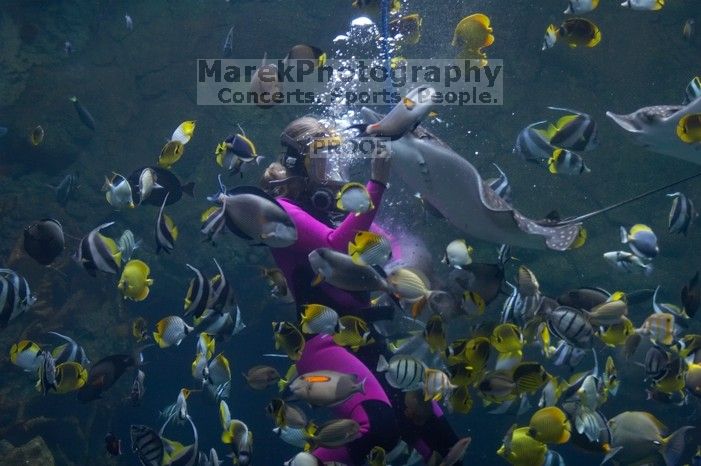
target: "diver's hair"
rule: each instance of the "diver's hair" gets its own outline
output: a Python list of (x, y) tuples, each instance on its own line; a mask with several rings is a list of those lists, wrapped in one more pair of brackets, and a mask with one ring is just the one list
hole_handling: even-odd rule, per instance
[(276, 194), (276, 189), (283, 186), (277, 185), (271, 184), (272, 181), (278, 181), (287, 178), (287, 172), (284, 166), (277, 162), (272, 162), (265, 170), (259, 182), (261, 188), (269, 194)]
[[(316, 118), (312, 116), (304, 116), (293, 121), (286, 126), (282, 134), (293, 141), (297, 143), (298, 147), (305, 147), (311, 143), (313, 138), (328, 136), (330, 133), (329, 128)], [(284, 136), (281, 141), (283, 145), (295, 150), (297, 149), (286, 142)]]
[(273, 182), (288, 179), (290, 175), (283, 165), (277, 162), (273, 162), (265, 170), (259, 182), (260, 187), (267, 193), (275, 197), (283, 196), (281, 197), (295, 198), (299, 196), (301, 190), (297, 183), (275, 183)]

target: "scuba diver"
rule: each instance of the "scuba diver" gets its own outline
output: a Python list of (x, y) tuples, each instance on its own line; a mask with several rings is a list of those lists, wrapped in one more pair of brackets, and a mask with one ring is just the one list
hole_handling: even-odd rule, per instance
[[(271, 253), (285, 277), (299, 309), (306, 304), (321, 304), (331, 307), (340, 315), (354, 315), (369, 322), (393, 319), (393, 307), (372, 307), (370, 293), (346, 291), (324, 282), (312, 287), (314, 273), (308, 259), (310, 253), (321, 246), (345, 253), (356, 232), (369, 230), (384, 234), (381, 228), (373, 224), (377, 211), (376, 207), (358, 215), (335, 212), (335, 201), (338, 190), (348, 182), (348, 164), (333, 164), (330, 156), (341, 146), (341, 137), (313, 117), (306, 116), (293, 121), (282, 131), (281, 142), (285, 150), (280, 160), (267, 168), (261, 180), (261, 187), (278, 201), (296, 226), (299, 239), (288, 247), (271, 249)], [(343, 448), (315, 450), (311, 453), (322, 462), (335, 461), (350, 464), (364, 464), (367, 455), (374, 446), (381, 446), (388, 452), (396, 445), (399, 437), (415, 448), (427, 462), (434, 451), (444, 457), (458, 439), (436, 402), (424, 402), (428, 414), (415, 419), (407, 402), (405, 393), (389, 385), (383, 376), (378, 379), (373, 373), (380, 355), (386, 353), (384, 337), (374, 335), (376, 343), (361, 348), (356, 355), (336, 344), (326, 335), (305, 335), (307, 341), (297, 366), (298, 374), (319, 370), (331, 370), (355, 374), (361, 379), (366, 378), (366, 392), (356, 394), (336, 409), (337, 415), (354, 419), (360, 424), (362, 436)], [(366, 187), (374, 206), (379, 206), (389, 177), (391, 157), (386, 152), (372, 156), (370, 180)], [(393, 258), (400, 257), (397, 245), (393, 243)]]

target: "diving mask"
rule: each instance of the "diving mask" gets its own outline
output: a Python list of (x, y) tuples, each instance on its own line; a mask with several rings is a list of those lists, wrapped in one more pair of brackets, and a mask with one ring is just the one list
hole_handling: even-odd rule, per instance
[(305, 158), (305, 167), (311, 183), (324, 186), (330, 185), (335, 186), (340, 186), (344, 184), (348, 181), (348, 166), (343, 162), (340, 150), (342, 140), (340, 136), (336, 134), (332, 134), (331, 136), (313, 139), (309, 145), (307, 156)]

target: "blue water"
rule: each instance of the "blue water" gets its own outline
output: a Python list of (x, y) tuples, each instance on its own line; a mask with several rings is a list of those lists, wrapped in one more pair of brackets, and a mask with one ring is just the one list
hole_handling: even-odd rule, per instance
[[(249, 107), (208, 107), (196, 105), (195, 59), (219, 57), (226, 33), (234, 26), (234, 56), (259, 60), (265, 54), (280, 58), (295, 43), (305, 42), (333, 52), (333, 38), (348, 31), (350, 21), (361, 14), (347, 0), (227, 1), (218, 0), (129, 2), (23, 2), (11, 0), (0, 3), (0, 120), (8, 132), (0, 140), (0, 264), (24, 274), (40, 301), (0, 333), (0, 350), (7, 355), (12, 344), (27, 337), (49, 347), (57, 342), (45, 334), (52, 329), (71, 336), (83, 344), (91, 360), (131, 350), (130, 322), (139, 315), (147, 318), (150, 330), (161, 317), (180, 314), (190, 275), (186, 262), (214, 274), (213, 256), (218, 259), (235, 289), (247, 329), (216, 348), (226, 354), (232, 365), (231, 411), (254, 431), (254, 465), (279, 465), (296, 451), (275, 438), (263, 409), (275, 391), (255, 392), (239, 376), (253, 365), (267, 363), (284, 373), (288, 361), (261, 357), (274, 351), (270, 321), (295, 320), (294, 308), (274, 302), (259, 270), (274, 265), (266, 248), (251, 248), (227, 233), (215, 248), (202, 242), (198, 218), (209, 204), (204, 197), (217, 191), (213, 148), (240, 123), (269, 163), (280, 154), (279, 135), (286, 123), (315, 109), (288, 106), (265, 110)], [(686, 18), (701, 19), (695, 0), (670, 1), (661, 12), (635, 12), (607, 2), (585, 16), (602, 28), (603, 40), (597, 48), (572, 51), (562, 44), (543, 53), (540, 48), (546, 25), (562, 22), (566, 1), (550, 0), (511, 2), (406, 0), (401, 13), (419, 12), (423, 18), (421, 42), (402, 51), (409, 58), (453, 58), (457, 52), (450, 44), (455, 24), (466, 15), (480, 11), (490, 16), (496, 40), (486, 51), (491, 59), (504, 59), (504, 104), (492, 107), (437, 107), (439, 120), (427, 126), (489, 178), (495, 176), (494, 161), (509, 175), (518, 209), (538, 219), (556, 208), (564, 216), (580, 214), (700, 171), (701, 167), (637, 147), (603, 115), (608, 110), (621, 113), (656, 104), (680, 104), (688, 81), (701, 72), (699, 35), (689, 44), (680, 35)], [(181, 387), (198, 388), (191, 376), (195, 339), (192, 335), (179, 348), (145, 350), (146, 394), (141, 407), (131, 407), (128, 397), (133, 375), (130, 370), (102, 399), (83, 406), (71, 394), (42, 396), (33, 389), (35, 378), (11, 365), (7, 356), (0, 359), (0, 438), (19, 446), (36, 436), (43, 436), (58, 465), (137, 464), (129, 449), (128, 426), (139, 423), (159, 427), (158, 411), (174, 401)], [(584, 248), (566, 253), (514, 249), (513, 255), (537, 274), (544, 294), (551, 296), (583, 285), (630, 291), (662, 285), (666, 302), (677, 303), (679, 291), (701, 264), (700, 234), (697, 224), (686, 238), (665, 232), (670, 200), (660, 194), (588, 221), (589, 240)], [(114, 213), (100, 191), (104, 177), (114, 171), (127, 175), (138, 166), (155, 163), (163, 143), (182, 120), (197, 120), (197, 131), (173, 171), (184, 181), (196, 181), (195, 199), (186, 198), (166, 210), (181, 230), (173, 254), (156, 256), (153, 235), (156, 208), (148, 207)], [(557, 117), (546, 106), (576, 108), (593, 116), (599, 124), (601, 146), (584, 156), (593, 173), (579, 177), (557, 177), (510, 154), (518, 132), (530, 122)], [(118, 223), (108, 234), (114, 237), (127, 227), (146, 243), (135, 255), (149, 264), (155, 283), (146, 302), (122, 301), (112, 276), (90, 277), (69, 259), (78, 239), (106, 220)], [(433, 258), (432, 280), (440, 287), (448, 270), (438, 262), (447, 243), (463, 235), (444, 221), (426, 220), (412, 194), (394, 179), (380, 213), (381, 221), (420, 238)], [(619, 394), (601, 408), (608, 417), (626, 410), (649, 410), (672, 430), (684, 425), (699, 425), (699, 398), (682, 407), (646, 401), (641, 369), (616, 356), (622, 382)], [(470, 414), (449, 416), (456, 433), (474, 438), (464, 464), (507, 464), (494, 454), (512, 423), (526, 424), (529, 419), (488, 415), (475, 394), (475, 408)], [(605, 251), (620, 249), (618, 227), (645, 222), (659, 234), (661, 252), (651, 277), (616, 273), (600, 256)], [(33, 221), (45, 217), (59, 218), (67, 235), (67, 250), (51, 268), (38, 267), (21, 249), (22, 229)], [(217, 408), (196, 392), (189, 399), (189, 410), (199, 430), (201, 451), (215, 447), (223, 455)], [(75, 199), (62, 209), (48, 187), (76, 170), (82, 183)], [(555, 447), (569, 465), (597, 464), (602, 457), (566, 445)], [(98, 122), (95, 133), (82, 125), (68, 98), (76, 94)], [(115, 459), (105, 456), (102, 439), (109, 430), (122, 437), (125, 454)], [(496, 246), (468, 239), (480, 260), (493, 261)], [(227, 183), (256, 184), (266, 163), (246, 170), (243, 181), (225, 176)], [(701, 186), (697, 180), (677, 188), (701, 205)], [(29, 132), (40, 123), (47, 133), (42, 146), (29, 146)], [(652, 310), (649, 303), (631, 309), (631, 319), (639, 325)], [(191, 434), (186, 427), (167, 430), (169, 437), (189, 444)], [(699, 430), (689, 434), (684, 465), (701, 439)], [(701, 333), (698, 315), (683, 332)], [(487, 310), (488, 320), (496, 320), (500, 299)], [(124, 13), (134, 19), (134, 30), (125, 29)], [(529, 349), (525, 358), (539, 359), (536, 349)], [(73, 53), (63, 52), (66, 39), (72, 43)], [(309, 411), (312, 417), (326, 417), (326, 413)], [(509, 268), (506, 277), (512, 280), (516, 267)]]

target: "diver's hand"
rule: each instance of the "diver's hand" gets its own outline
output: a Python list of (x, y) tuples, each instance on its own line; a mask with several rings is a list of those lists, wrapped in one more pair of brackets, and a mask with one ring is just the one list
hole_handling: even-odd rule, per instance
[(371, 165), (371, 179), (384, 185), (386, 185), (389, 179), (391, 163), (391, 154), (386, 148), (380, 148), (374, 153)]

